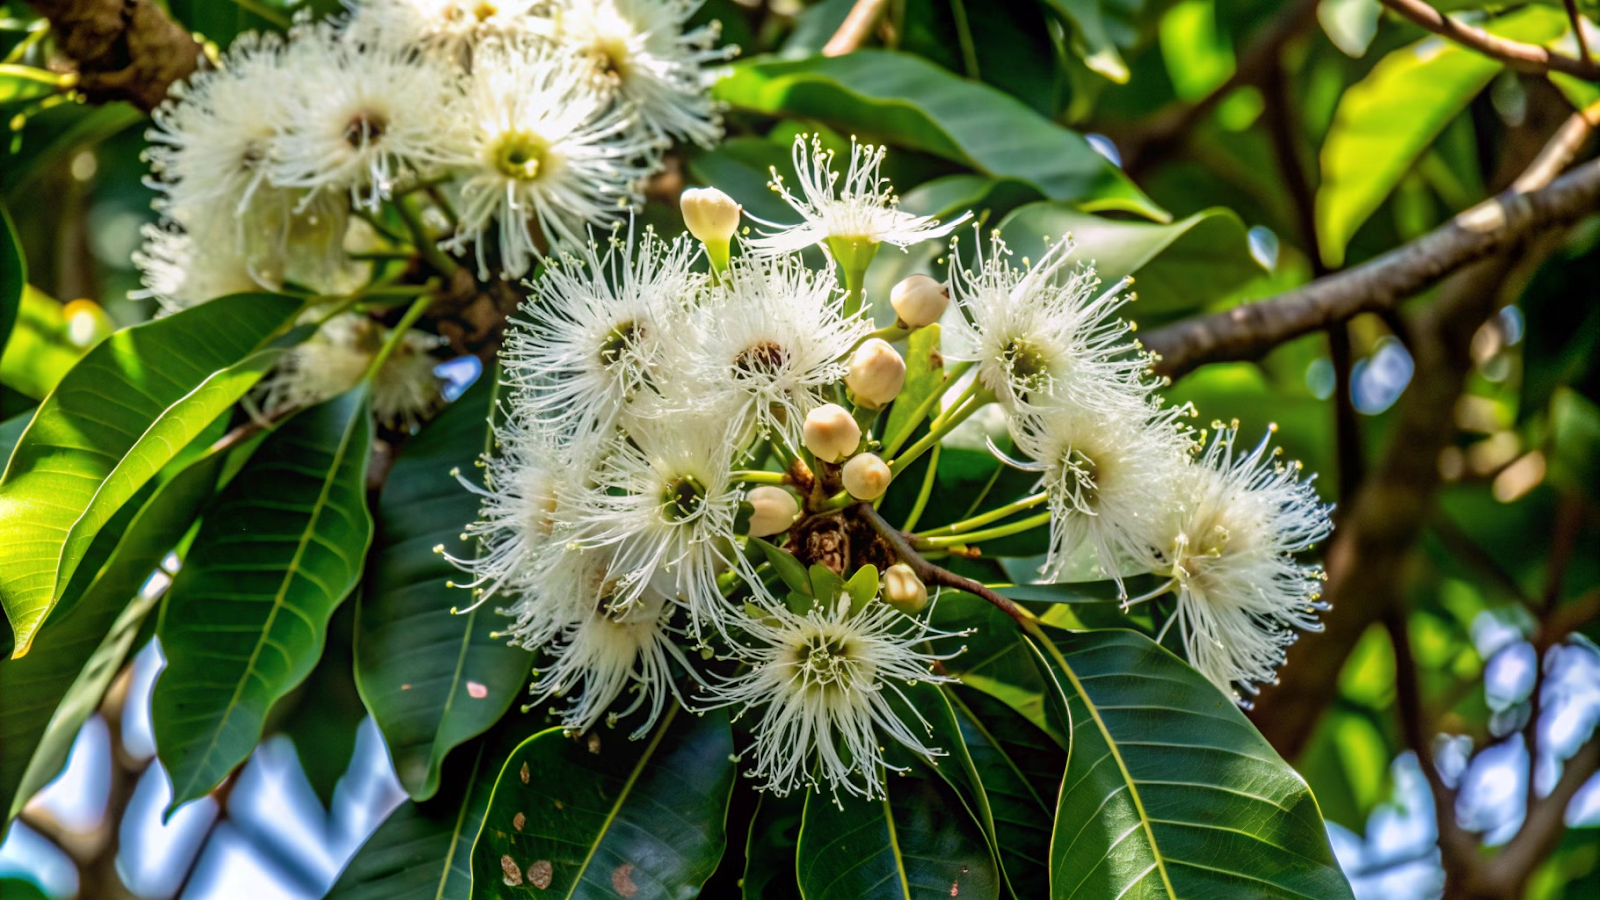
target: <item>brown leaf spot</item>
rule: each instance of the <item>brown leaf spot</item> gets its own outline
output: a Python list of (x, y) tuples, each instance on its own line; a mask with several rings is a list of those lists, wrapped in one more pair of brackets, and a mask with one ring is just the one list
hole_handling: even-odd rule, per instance
[(552, 881), (553, 871), (552, 863), (548, 860), (540, 859), (529, 865), (527, 872), (528, 881), (535, 887), (542, 890), (549, 887)]
[(638, 888), (631, 878), (631, 874), (634, 868), (632, 863), (624, 863), (615, 869), (612, 875), (612, 883), (615, 890), (624, 898), (630, 898), (638, 893)]
[(587, 749), (592, 754), (599, 754), (601, 747), (601, 742), (598, 734), (592, 732), (588, 735), (587, 742)]
[(510, 855), (503, 855), (501, 859), (504, 883), (508, 886), (520, 886), (523, 882), (522, 872)]
[(558, 799), (554, 801), (555, 808), (559, 809), (564, 809), (564, 803)]
[(530, 779), (530, 771), (527, 763), (525, 761), (521, 766), (519, 774), (521, 781), (525, 784), (529, 783)]
[(513, 826), (518, 832), (522, 831), (525, 824), (526, 818), (522, 812), (517, 812), (513, 818)]

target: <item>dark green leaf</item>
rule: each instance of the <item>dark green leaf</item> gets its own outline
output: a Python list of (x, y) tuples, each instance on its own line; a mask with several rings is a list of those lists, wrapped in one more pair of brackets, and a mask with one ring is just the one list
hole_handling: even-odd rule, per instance
[(46, 893), (33, 882), (16, 878), (0, 878), (0, 896), (8, 900), (51, 900), (50, 895)]
[(185, 445), (249, 389), (275, 360), (279, 351), (261, 347), (300, 310), (300, 300), (279, 295), (239, 295), (215, 301), (117, 333), (90, 351), (41, 406), (19, 443), (0, 482), (0, 531), (23, 538), (0, 542), (0, 600), (16, 634), (17, 654), (23, 654), (68, 583), (79, 561), (103, 524)]
[(1322, 817), (1307, 786), (1258, 733), (1233, 702), (1197, 672), (1147, 638), (1129, 631), (1052, 632), (1053, 647), (1041, 647), (1059, 688), (1072, 721), (1072, 748), (1057, 808), (1051, 851), (1052, 895), (1121, 897), (1264, 896), (1307, 898), (1351, 898), (1351, 891), (1330, 849)]
[(1000, 701), (1047, 734), (1061, 747), (1069, 747), (1068, 730), (1060, 720), (1059, 704), (1047, 705), (1045, 699), (1047, 684), (1033, 653), (1023, 639), (1016, 623), (1004, 613), (976, 596), (962, 592), (945, 591), (933, 607), (932, 624), (944, 630), (972, 632), (966, 637), (966, 651), (944, 663), (948, 672), (959, 677), (964, 686), (986, 693)]
[(1050, 737), (1008, 706), (983, 692), (957, 685), (944, 688), (959, 723), (962, 736), (988, 798), (1003, 872), (1016, 897), (1047, 897), (1049, 849), (1055, 804), (1067, 756)]
[(1133, 315), (1163, 317), (1193, 311), (1227, 297), (1234, 290), (1265, 272), (1251, 256), (1244, 224), (1232, 212), (1214, 208), (1166, 225), (1110, 219), (1083, 213), (1063, 203), (1031, 203), (1010, 213), (999, 226), (1016, 259), (1038, 260), (1046, 249), (1046, 239), (1053, 241), (1070, 234), (1076, 246), (1072, 258), (1092, 264), (1105, 289), (1126, 276), (1137, 276), (1134, 289), (1139, 299), (1128, 310)]
[(355, 683), (352, 647), (355, 613), (355, 603), (340, 604), (329, 624), (327, 642), (321, 658), (302, 684), (279, 705), (293, 707), (275, 728), (291, 738), (307, 781), (326, 809), (332, 810), (335, 791), (340, 780), (348, 770), (357, 744), (358, 730), (367, 713)]
[(0, 691), (7, 699), (0, 736), (0, 810), (8, 821), (33, 794), (54, 778), (60, 770), (82, 723), (96, 710), (108, 686), (121, 667), (148, 612), (160, 596), (159, 592), (141, 593), (141, 587), (164, 556), (178, 544), (212, 490), (226, 453), (212, 452), (201, 457), (158, 486), (127, 521), (101, 535), (116, 545), (71, 604), (59, 604), (45, 623), (40, 652), (18, 659), (0, 661)]
[(795, 855), (804, 807), (804, 797), (793, 793), (783, 796), (767, 793), (760, 795), (758, 808), (752, 820), (746, 850), (746, 867), (742, 885), (742, 900), (801, 900), (795, 872)]
[(733, 74), (717, 83), (716, 94), (734, 106), (765, 113), (818, 119), (844, 132), (930, 153), (995, 177), (1011, 178), (1031, 185), (1049, 199), (1073, 201), (1084, 210), (1124, 210), (1160, 220), (1167, 216), (1079, 134), (1055, 125), (1010, 96), (985, 85), (968, 81), (917, 57), (883, 50), (860, 50), (847, 55), (789, 61), (754, 59), (735, 65)]
[(566, 737), (560, 727), (546, 730), (525, 741), (505, 762), (472, 854), (473, 898), (611, 898), (619, 896), (640, 900), (693, 897), (721, 860), (725, 843), (724, 820), (735, 771), (732, 738), (725, 713), (695, 717), (674, 704), (644, 740), (630, 742), (622, 731), (594, 731), (578, 739)]
[(373, 529), (365, 501), (365, 482), (372, 430), (367, 386), (363, 385), (320, 405), (295, 414), (269, 436), (208, 512), (186, 562), (163, 603), (158, 632), (168, 664), (153, 689), (153, 721), (159, 755), (173, 782), (173, 807), (207, 793), (249, 755), (259, 740), (267, 711), (308, 675), (321, 656), (329, 617), (357, 583)]
[(456, 470), (478, 478), (477, 460), (486, 447), (494, 377), (487, 374), (402, 447), (379, 500), (373, 553), (359, 607), (356, 643), (356, 679), (363, 698), (383, 733), (401, 783), (415, 800), (431, 797), (438, 788), (440, 766), (450, 750), (487, 729), (504, 714), (526, 683), (534, 654), (491, 636), (499, 619), (491, 603), (458, 615), (451, 608), (469, 605), (470, 592), (447, 584), (462, 574), (434, 549), (441, 546), (458, 559), (474, 555), (474, 545), (461, 539), (464, 527), (476, 517), (478, 498), (451, 474)]
[(954, 790), (917, 761), (905, 774), (887, 773), (887, 797), (871, 800), (845, 795), (836, 802), (828, 792), (813, 789), (808, 793), (797, 850), (798, 878), (806, 900), (850, 900), (888, 898), (998, 898), (1001, 881), (982, 830)]
[(1123, 579), (1122, 588), (1113, 580), (1086, 582), (1068, 582), (1049, 584), (1020, 584), (996, 589), (1001, 595), (1017, 600), (1072, 604), (1099, 603), (1119, 603), (1123, 598), (1125, 588), (1127, 598), (1143, 596), (1171, 579), (1148, 575), (1142, 575)]
[(749, 540), (760, 548), (778, 576), (791, 590), (807, 596), (812, 596), (812, 588), (806, 569), (795, 556), (763, 539), (751, 537)]

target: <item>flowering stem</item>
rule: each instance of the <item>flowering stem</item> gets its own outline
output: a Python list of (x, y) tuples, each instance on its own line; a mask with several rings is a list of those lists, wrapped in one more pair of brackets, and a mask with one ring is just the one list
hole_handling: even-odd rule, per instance
[[(982, 514), (921, 533), (918, 537), (929, 538), (945, 535), (960, 534), (1005, 518), (1015, 513), (1033, 508), (1047, 499), (1047, 493), (1040, 492)], [(908, 524), (907, 531), (913, 530)]]
[(758, 470), (741, 470), (732, 472), (732, 479), (750, 483), (774, 485), (784, 485), (790, 483), (790, 478), (786, 473)]
[(1024, 532), (1049, 523), (1051, 518), (1051, 513), (1047, 511), (1037, 515), (1005, 525), (964, 535), (958, 534), (919, 539), (917, 545), (927, 547), (947, 547), (974, 543), (1001, 538)]
[[(901, 427), (898, 433), (885, 442), (882, 455), (891, 456), (895, 454), (923, 420), (941, 396), (942, 391), (933, 391), (913, 410), (912, 414)], [(950, 368), (944, 382), (948, 384), (958, 378), (975, 364), (970, 362), (961, 362)]]
[(426, 310), (433, 300), (435, 295), (426, 293), (415, 300), (392, 330), (386, 342), (374, 356), (364, 377), (367, 381), (373, 379), (406, 336), (410, 329)]
[(891, 343), (904, 338), (910, 334), (910, 329), (898, 324), (876, 330), (862, 337), (854, 346), (858, 348), (872, 339), (881, 339)]
[(930, 462), (913, 508), (906, 520), (901, 530), (907, 532), (914, 531), (916, 525), (924, 511), (931, 495), (931, 489), (936, 480), (937, 471), (941, 447), (936, 445), (931, 452)]
[(393, 202), (394, 207), (413, 238), (412, 242), (422, 259), (442, 275), (448, 277), (453, 275), (459, 266), (438, 247), (437, 241), (431, 236), (422, 220), (420, 211), (414, 198), (408, 195), (396, 197)]
[(843, 271), (846, 293), (843, 303), (843, 313), (846, 318), (856, 315), (862, 308), (865, 274), (878, 248), (877, 241), (830, 236), (827, 240), (828, 247)]
[(989, 398), (976, 394), (970, 389), (963, 396), (964, 402), (959, 401), (948, 414), (937, 419), (931, 424), (929, 432), (888, 464), (891, 472), (897, 474), (908, 466), (962, 423), (981, 407), (989, 402)]
[[(856, 504), (855, 513), (873, 528), (890, 546), (901, 560), (908, 565), (925, 585), (948, 587), (974, 594), (996, 606), (1026, 629), (1036, 620), (1033, 614), (978, 582), (932, 564), (913, 548), (903, 533), (895, 529), (869, 504), (864, 502)], [(1035, 623), (1032, 630), (1038, 630)]]

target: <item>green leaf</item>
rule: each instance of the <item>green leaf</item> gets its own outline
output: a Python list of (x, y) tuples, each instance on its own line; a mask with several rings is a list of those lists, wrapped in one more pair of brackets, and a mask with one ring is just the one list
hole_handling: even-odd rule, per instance
[(713, 90), (718, 97), (737, 107), (768, 114), (817, 119), (844, 132), (925, 152), (1000, 178), (1009, 178), (1029, 184), (1049, 199), (1074, 201), (1082, 210), (1121, 210), (1160, 220), (1168, 217), (1116, 167), (1097, 153), (1081, 135), (1060, 127), (1008, 95), (983, 84), (968, 81), (915, 56), (882, 50), (861, 50), (839, 57), (812, 57), (792, 62), (759, 57), (735, 65)]
[(806, 900), (857, 900), (861, 898), (998, 898), (1001, 881), (983, 832), (955, 791), (920, 762), (914, 762), (906, 773), (887, 773), (887, 797), (869, 800), (847, 794), (836, 801), (828, 792), (814, 789), (808, 793), (797, 849), (799, 885)]
[(1320, 810), (1305, 783), (1257, 732), (1234, 703), (1196, 671), (1145, 637), (1128, 631), (1052, 632), (1053, 646), (1040, 647), (1055, 678), (1073, 725), (1072, 748), (1056, 810), (1050, 869), (1053, 896), (1271, 896), (1307, 898), (1351, 898), (1351, 891), (1330, 849)]
[(964, 652), (945, 662), (946, 671), (959, 677), (964, 687), (983, 692), (1000, 701), (1048, 735), (1062, 748), (1069, 747), (1069, 730), (1060, 719), (1063, 711), (1058, 704), (1046, 705), (1047, 682), (1034, 653), (1023, 639), (1016, 623), (1005, 614), (980, 598), (963, 592), (944, 591), (933, 608), (931, 623), (946, 631), (969, 631)]
[[(996, 588), (997, 593), (1018, 600), (1066, 604), (1120, 603), (1124, 596), (1116, 581), (1104, 580), (1091, 582), (1066, 582), (1050, 584), (1021, 584), (1005, 587)], [(1140, 597), (1167, 583), (1170, 579), (1152, 575), (1141, 575), (1122, 579), (1127, 597)]]
[(425, 803), (403, 802), (366, 841), (349, 862), (328, 894), (327, 900), (471, 900), (471, 854), (474, 839), (482, 824), (501, 761), (515, 748), (517, 741), (509, 737), (522, 722), (509, 719), (505, 725), (453, 756), (446, 765), (441, 791)]
[(0, 896), (10, 900), (51, 900), (50, 895), (46, 893), (34, 882), (17, 878), (0, 878)]
[[(1432, 36), (1388, 54), (1358, 83), (1345, 90), (1321, 150), (1321, 182), (1316, 195), (1316, 232), (1322, 257), (1329, 266), (1341, 266), (1350, 240), (1452, 118), (1456, 117), (1502, 68), (1499, 62), (1436, 36)], [(1500, 36), (1538, 45), (1561, 35), (1567, 26), (1564, 14), (1553, 8), (1530, 7), (1488, 23), (1488, 30)]]
[(591, 731), (585, 738), (567, 738), (560, 728), (550, 728), (528, 739), (507, 759), (496, 784), (484, 824), (472, 851), (473, 897), (477, 900), (514, 897), (609, 898), (619, 896), (640, 900), (693, 897), (721, 860), (725, 843), (724, 822), (735, 771), (732, 738), (726, 713), (690, 714), (674, 703), (645, 739), (631, 742), (619, 731)]
[(944, 688), (991, 809), (1002, 870), (1014, 895), (1020, 898), (1049, 896), (1048, 863), (1055, 795), (1059, 790), (1067, 756), (1048, 735), (1005, 704), (982, 692), (954, 684)]
[(969, 211), (977, 215), (992, 211), (1003, 214), (1021, 205), (1039, 200), (1038, 192), (1025, 183), (1012, 179), (998, 179), (972, 174), (957, 174), (934, 178), (906, 191), (900, 205), (902, 209), (917, 215), (930, 215), (940, 219), (950, 219)]
[(928, 413), (921, 407), (943, 391), (945, 376), (941, 351), (941, 332), (939, 324), (932, 324), (911, 333), (907, 339), (907, 349), (905, 354), (906, 376), (902, 389), (891, 406), (887, 420), (882, 430), (886, 445), (902, 445)]
[(0, 661), (0, 691), (7, 699), (0, 735), (0, 808), (8, 822), (29, 798), (58, 774), (83, 722), (97, 709), (108, 685), (120, 669), (145, 618), (160, 596), (160, 592), (142, 593), (141, 588), (163, 558), (193, 525), (195, 515), (210, 495), (227, 452), (217, 451), (201, 457), (159, 486), (116, 533), (103, 534), (116, 545), (73, 603), (58, 605), (45, 624), (40, 652), (18, 659)]
[(0, 357), (0, 384), (20, 395), (36, 399), (46, 398), (85, 353), (112, 333), (116, 328), (99, 306), (88, 302), (63, 304), (31, 286), (23, 285), (13, 324)]
[(1076, 246), (1072, 258), (1092, 264), (1105, 290), (1126, 276), (1137, 276), (1134, 288), (1138, 298), (1128, 311), (1140, 317), (1167, 317), (1196, 310), (1220, 299), (1265, 272), (1250, 254), (1246, 229), (1235, 213), (1222, 209), (1207, 210), (1166, 225), (1115, 220), (1087, 214), (1061, 203), (1031, 203), (1012, 212), (999, 225), (1016, 262), (1024, 258), (1037, 261), (1047, 250), (1046, 239), (1055, 240), (1070, 234)]
[(295, 414), (270, 435), (213, 504), (163, 605), (157, 631), (168, 663), (153, 689), (153, 721), (159, 755), (173, 782), (172, 808), (207, 793), (245, 759), (260, 740), (266, 712), (309, 674), (321, 655), (329, 617), (357, 583), (373, 531), (364, 499), (372, 425), (366, 384), (320, 405)]
[(300, 301), (291, 297), (251, 294), (224, 298), (114, 334), (89, 352), (44, 402), (19, 442), (0, 483), (0, 531), (21, 538), (0, 543), (0, 601), (15, 632), (18, 656), (24, 653), (103, 524), (185, 445), (249, 389), (277, 357), (278, 351), (261, 347), (300, 310)]
[(764, 554), (778, 576), (793, 591), (808, 596), (812, 596), (811, 583), (805, 567), (795, 556), (763, 539), (752, 537), (747, 539), (758, 546)]
[(24, 65), (0, 63), (0, 104), (28, 101), (50, 96), (62, 89), (62, 76), (55, 72)]
[[(356, 603), (344, 603), (336, 610), (329, 624), (325, 649), (315, 667), (300, 686), (280, 703), (279, 707), (290, 707), (275, 728), (291, 738), (305, 778), (326, 810), (332, 810), (337, 785), (349, 769), (356, 748), (359, 728), (367, 713), (355, 683), (352, 645)], [(281, 718), (276, 708), (270, 718)]]
[(496, 379), (489, 372), (402, 447), (379, 499), (373, 552), (359, 606), (356, 641), (356, 679), (361, 695), (383, 733), (400, 782), (415, 800), (428, 799), (438, 790), (440, 767), (450, 750), (486, 730), (504, 714), (526, 683), (534, 654), (491, 636), (500, 619), (491, 603), (458, 615), (451, 608), (468, 605), (470, 592), (447, 584), (462, 574), (434, 548), (441, 546), (458, 559), (474, 555), (475, 545), (461, 539), (463, 527), (477, 516), (478, 498), (455, 478), (452, 471), (477, 474), (478, 457), (487, 447), (488, 420)]
[[(969, 754), (965, 736), (949, 697), (939, 686), (925, 682), (900, 687), (900, 696), (889, 701), (903, 721), (914, 721), (918, 716), (929, 725), (931, 746), (941, 749), (946, 753), (930, 768), (943, 779), (956, 794), (973, 819), (979, 826), (992, 854), (999, 852), (993, 816), (985, 789), (973, 759)], [(916, 710), (916, 717), (899, 706), (902, 698)], [(996, 857), (991, 856), (991, 864), (995, 864)]]
[(1137, 0), (1111, 3), (1104, 0), (1044, 0), (1046, 6), (1059, 16), (1071, 29), (1073, 49), (1091, 71), (1119, 84), (1128, 83), (1130, 72), (1117, 47), (1130, 47), (1138, 33), (1128, 19), (1146, 4)]
[(759, 794), (757, 810), (752, 818), (746, 849), (746, 866), (742, 884), (742, 900), (800, 900), (801, 895), (796, 881), (794, 860), (804, 807), (804, 797), (793, 793), (781, 796), (769, 793)]
[(26, 258), (14, 225), (4, 204), (0, 202), (0, 356), (2, 356), (10, 335), (15, 325), (27, 279)]

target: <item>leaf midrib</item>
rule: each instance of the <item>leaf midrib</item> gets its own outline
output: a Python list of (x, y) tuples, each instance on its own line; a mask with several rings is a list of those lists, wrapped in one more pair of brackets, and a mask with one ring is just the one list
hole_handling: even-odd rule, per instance
[(575, 895), (599, 848), (623, 805), (629, 796), (638, 778), (657, 749), (677, 715), (680, 708), (675, 703), (661, 721), (657, 729), (624, 783), (622, 789), (590, 845), (587, 855), (579, 867), (576, 876), (564, 897), (569, 900)]
[(360, 404), (354, 414), (346, 421), (337, 450), (323, 480), (316, 503), (312, 506), (312, 514), (298, 541), (294, 555), (285, 570), (274, 598), (273, 605), (255, 643), (243, 674), (237, 681), (233, 695), (223, 709), (222, 717), (211, 731), (211, 737), (207, 747), (200, 757), (200, 764), (192, 768), (183, 792), (174, 791), (174, 798), (185, 796), (193, 789), (195, 780), (216, 751), (221, 735), (238, 706), (246, 686), (255, 672), (255, 666), (280, 611), (284, 608), (288, 589), (300, 569), (303, 556), (326, 508), (333, 483), (337, 480), (349, 450), (349, 445), (359, 417), (366, 414), (365, 404)]

